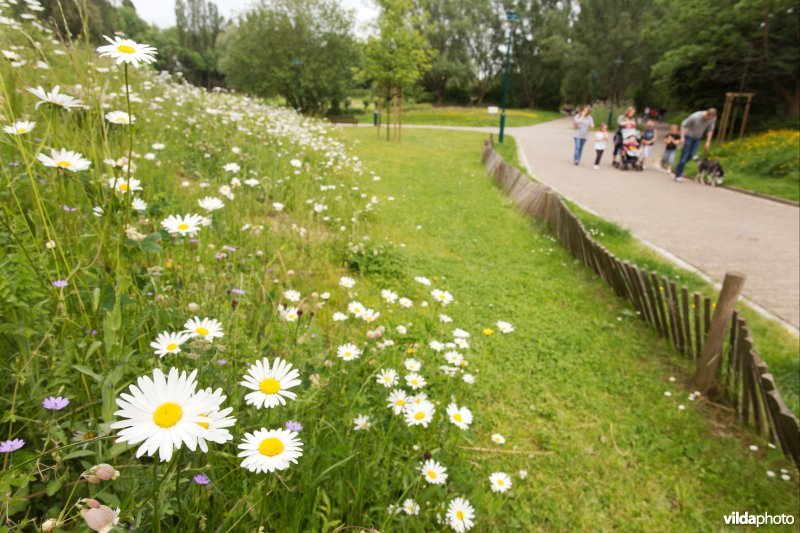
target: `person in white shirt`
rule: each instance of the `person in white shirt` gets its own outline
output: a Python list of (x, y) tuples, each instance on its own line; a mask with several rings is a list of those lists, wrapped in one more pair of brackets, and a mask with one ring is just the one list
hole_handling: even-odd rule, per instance
[(596, 151), (596, 157), (593, 169), (598, 170), (601, 159), (604, 151), (606, 147), (606, 143), (608, 139), (608, 132), (607, 134), (608, 127), (606, 123), (602, 123), (600, 126), (599, 131), (595, 132), (594, 136), (595, 142), (594, 147)]

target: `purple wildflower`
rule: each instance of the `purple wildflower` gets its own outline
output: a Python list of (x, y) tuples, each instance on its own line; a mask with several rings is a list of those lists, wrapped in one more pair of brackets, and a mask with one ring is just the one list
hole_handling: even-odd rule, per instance
[(224, 359), (220, 359), (216, 362), (220, 365), (223, 366), (227, 364), (227, 360)]
[(197, 474), (193, 477), (194, 482), (199, 485), (209, 485), (211, 482), (209, 478), (205, 475), (201, 473)]
[(24, 446), (25, 442), (23, 439), (14, 439), (0, 442), (0, 453), (10, 453), (20, 449)]
[(43, 399), (42, 404), (45, 409), (57, 411), (63, 409), (70, 403), (69, 399), (61, 397), (51, 397), (53, 396)]
[(68, 281), (64, 280), (54, 280), (52, 283), (53, 286), (59, 288), (63, 288), (69, 285)]
[(286, 429), (291, 431), (300, 432), (303, 428), (303, 426), (300, 422), (296, 421), (288, 420), (285, 424)]
[(234, 288), (230, 290), (231, 295), (232, 294), (241, 295), (245, 293), (245, 291), (241, 289), (235, 288)]

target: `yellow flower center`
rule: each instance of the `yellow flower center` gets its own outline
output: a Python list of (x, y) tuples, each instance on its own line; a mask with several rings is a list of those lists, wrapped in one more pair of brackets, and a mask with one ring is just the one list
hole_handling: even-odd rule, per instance
[(463, 521), (465, 516), (463, 512), (464, 511), (459, 510), (457, 511), (456, 512), (456, 516), (459, 520)]
[(119, 52), (127, 54), (131, 54), (135, 53), (135, 49), (132, 47), (128, 45), (120, 45), (116, 48)]
[(91, 440), (95, 438), (96, 436), (96, 434), (94, 432), (88, 431), (86, 432), (85, 432), (83, 436), (83, 440)]
[(162, 428), (166, 429), (174, 426), (181, 420), (183, 412), (181, 407), (177, 404), (172, 402), (167, 402), (160, 405), (153, 414), (153, 420), (156, 425)]
[(421, 411), (418, 411), (414, 416), (415, 419), (417, 420), (421, 420), (425, 417), (425, 413)]
[(27, 132), (28, 131), (27, 128), (21, 127), (17, 129), (18, 133), (23, 134)]
[(427, 473), (427, 474), (431, 479), (435, 479), (437, 478), (437, 474), (436, 471), (430, 470)]
[(280, 382), (273, 378), (265, 378), (260, 384), (260, 390), (265, 394), (275, 394), (279, 392), (281, 388)]
[(404, 406), (406, 402), (405, 400), (401, 399), (400, 399), (396, 401), (396, 405), (400, 406)]
[(418, 385), (419, 383), (419, 381), (415, 379), (414, 379), (412, 380), (411, 381), (411, 385)]
[(455, 413), (453, 417), (455, 421), (461, 422), (462, 420), (463, 419), (461, 414), (459, 413)]
[(58, 161), (56, 165), (63, 168), (67, 168), (71, 166), (73, 164), (69, 161)]
[[(205, 429), (207, 429), (209, 428), (209, 424), (206, 422), (197, 422), (197, 424)], [(204, 414), (201, 414), (201, 416), (205, 417), (208, 415)]]
[(172, 351), (178, 348), (178, 344), (174, 343), (171, 343), (166, 346), (166, 350), (168, 351)]
[(201, 326), (201, 327), (196, 328), (195, 332), (199, 335), (204, 336), (205, 336), (209, 334), (209, 330), (206, 328)]
[(504, 484), (503, 480), (498, 480), (497, 483), (499, 486), (503, 486)]
[(127, 191), (129, 187), (128, 188), (128, 184), (123, 182), (118, 185), (118, 189), (121, 191)]
[(284, 444), (280, 439), (276, 438), (268, 438), (263, 440), (259, 446), (259, 451), (263, 456), (273, 457), (283, 452), (284, 448)]

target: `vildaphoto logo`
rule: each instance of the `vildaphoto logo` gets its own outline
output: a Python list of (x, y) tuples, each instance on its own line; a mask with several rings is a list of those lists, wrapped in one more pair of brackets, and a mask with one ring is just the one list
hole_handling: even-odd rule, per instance
[(747, 512), (742, 513), (734, 512), (723, 517), (726, 525), (754, 525), (758, 527), (762, 525), (791, 525), (795, 523), (795, 517), (792, 515), (772, 515), (765, 513), (754, 514)]

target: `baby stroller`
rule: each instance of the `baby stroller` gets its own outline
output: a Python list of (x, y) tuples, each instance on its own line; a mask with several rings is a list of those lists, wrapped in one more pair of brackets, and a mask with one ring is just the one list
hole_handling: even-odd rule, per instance
[(615, 166), (622, 170), (632, 170), (643, 171), (643, 163), (640, 150), (641, 142), (641, 136), (637, 129), (630, 128), (624, 129), (617, 133), (615, 137), (620, 136), (615, 141), (619, 140), (619, 148), (620, 160)]

